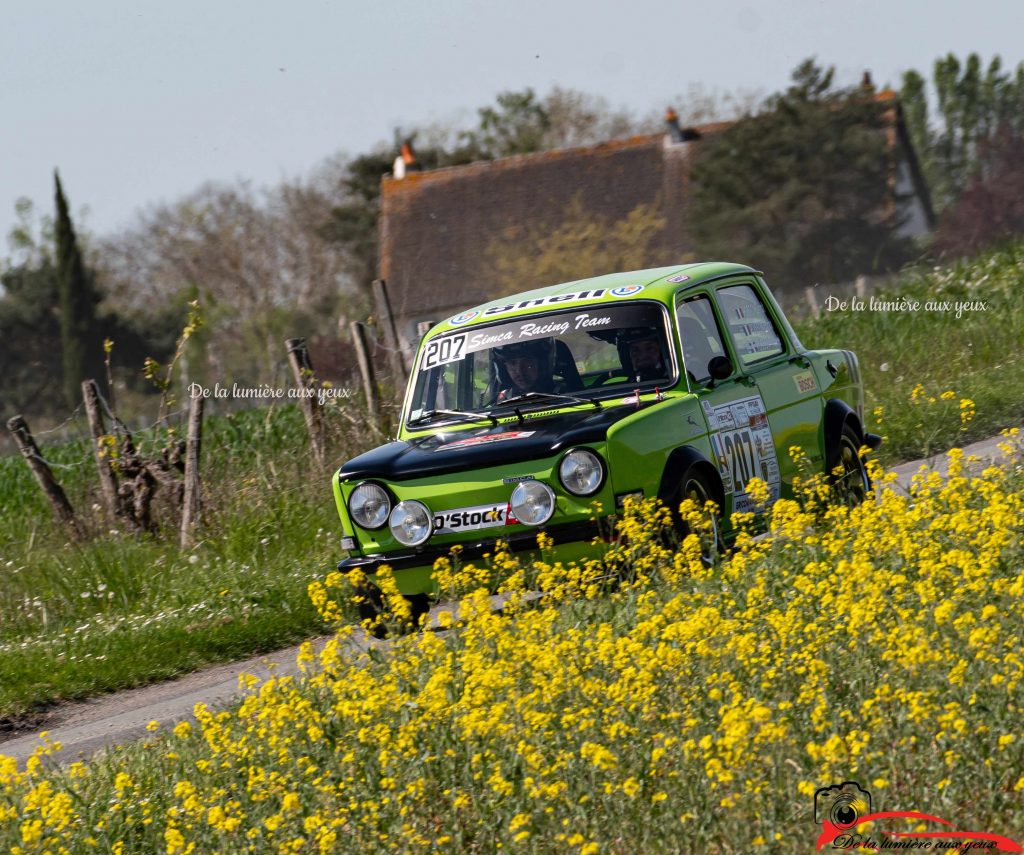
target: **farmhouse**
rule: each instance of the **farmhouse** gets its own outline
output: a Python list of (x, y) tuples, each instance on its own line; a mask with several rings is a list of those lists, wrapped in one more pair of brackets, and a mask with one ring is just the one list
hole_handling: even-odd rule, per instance
[[(404, 346), (412, 349), (419, 337), (417, 329), (421, 323), (440, 320), (501, 294), (490, 250), (520, 241), (523, 223), (557, 223), (571, 205), (610, 222), (619, 222), (640, 205), (652, 206), (665, 225), (648, 246), (640, 268), (695, 260), (695, 247), (689, 224), (690, 169), (702, 146), (732, 123), (722, 122), (669, 133), (631, 137), (584, 148), (558, 150), (383, 178), (380, 226), (380, 277), (386, 280), (393, 311)], [(890, 186), (901, 207), (905, 233), (913, 236), (928, 232), (935, 222), (928, 196), (895, 94), (884, 90), (875, 97), (889, 103), (887, 141), (893, 154)], [(523, 291), (553, 283), (531, 281), (514, 290)], [(522, 244), (521, 251), (528, 254), (532, 247)]]

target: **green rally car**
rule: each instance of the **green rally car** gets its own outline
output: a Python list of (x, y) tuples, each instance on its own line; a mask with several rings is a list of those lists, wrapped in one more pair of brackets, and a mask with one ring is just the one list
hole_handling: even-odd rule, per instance
[(600, 501), (604, 515), (613, 514), (627, 496), (658, 497), (676, 508), (684, 497), (714, 500), (721, 510), (719, 534), (728, 541), (730, 513), (754, 508), (745, 487), (755, 475), (768, 484), (772, 500), (791, 494), (796, 468), (788, 449), (798, 445), (814, 465), (827, 472), (840, 471), (839, 485), (854, 502), (871, 487), (858, 451), (863, 444), (876, 449), (881, 438), (864, 432), (863, 391), (856, 355), (846, 350), (808, 351), (803, 347), (757, 270), (737, 264), (702, 263), (600, 276), (502, 298), (454, 316), (432, 328), (420, 344), (404, 404), (398, 439), (344, 463), (332, 480), (349, 556), (338, 565), (343, 572), (358, 568), (371, 576), (384, 563), (392, 567), (399, 590), (421, 608), (434, 590), (432, 564), (458, 543), (463, 561), (479, 559), (500, 537), (515, 551), (535, 549), (538, 530), (548, 532), (560, 561), (594, 555), (602, 520), (593, 518), (592, 503)]

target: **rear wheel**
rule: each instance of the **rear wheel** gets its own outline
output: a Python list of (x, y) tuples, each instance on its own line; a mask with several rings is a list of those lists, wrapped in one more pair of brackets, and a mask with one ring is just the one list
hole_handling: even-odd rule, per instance
[(859, 452), (862, 442), (855, 429), (848, 423), (844, 425), (839, 442), (838, 451), (832, 471), (827, 474), (832, 487), (833, 499), (836, 503), (852, 508), (864, 501), (871, 489), (871, 483), (864, 461)]

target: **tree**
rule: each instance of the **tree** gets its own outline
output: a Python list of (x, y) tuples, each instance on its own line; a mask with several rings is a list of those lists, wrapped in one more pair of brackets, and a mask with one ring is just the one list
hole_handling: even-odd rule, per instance
[[(524, 283), (532, 283), (537, 287), (623, 270), (640, 269), (650, 265), (654, 244), (662, 235), (666, 222), (653, 204), (640, 204), (620, 220), (612, 221), (587, 209), (579, 196), (573, 198), (559, 217), (551, 222), (530, 222), (512, 229), (484, 250), (502, 293), (509, 294), (524, 290)], [(530, 252), (524, 252), (522, 247), (530, 247)]]
[[(682, 127), (690, 127), (708, 123), (738, 119), (758, 113), (765, 100), (764, 91), (754, 89), (743, 89), (724, 91), (697, 83), (691, 83), (684, 93), (679, 93), (666, 101), (665, 106), (671, 105), (675, 109)], [(647, 132), (656, 132), (664, 129), (664, 106), (649, 114), (642, 124)]]
[(485, 160), (541, 151), (545, 136), (552, 124), (546, 108), (538, 101), (532, 87), (519, 92), (504, 92), (497, 95), (495, 106), (488, 106), (478, 109), (479, 128), (465, 135), (470, 148), (476, 148)]
[(989, 245), (1024, 234), (1024, 134), (1014, 131), (1008, 124), (980, 144), (978, 153), (979, 167), (973, 180), (952, 206), (944, 213), (936, 237), (936, 247), (942, 254), (961, 255), (972, 254)]
[(37, 243), (32, 235), (31, 204), (26, 200), (18, 200), (19, 225), (11, 232), (11, 243), (17, 247), (20, 259), (6, 266), (0, 276), (0, 376), (4, 377), (0, 389), (0, 411), (6, 417), (22, 411), (54, 413), (52, 392), (58, 392), (63, 397), (60, 382), (62, 371), (60, 321), (58, 311), (57, 271), (46, 239)]
[(835, 88), (833, 68), (823, 69), (808, 59), (794, 71), (790, 89), (769, 99), (764, 112), (732, 124), (717, 137), (704, 141), (692, 172), (695, 190), (691, 222), (695, 240), (702, 256), (746, 260), (771, 272), (775, 279), (796, 284), (839, 281), (902, 263), (909, 248), (897, 234), (899, 202), (890, 188), (895, 154), (887, 145), (885, 129), (891, 127), (893, 104), (876, 100), (872, 90)]
[[(16, 204), (18, 223), (8, 236), (15, 256), (8, 260), (0, 274), (0, 378), (0, 412), (64, 418), (67, 414), (63, 385), (63, 358), (59, 278), (56, 260), (56, 239), (53, 219), (45, 217), (36, 223), (32, 203), (22, 198)], [(115, 342), (115, 373), (127, 385), (144, 386), (137, 368), (146, 354), (161, 357), (173, 343), (173, 331), (165, 343), (156, 333), (161, 312), (151, 307), (143, 322), (130, 325), (108, 310), (97, 315), (94, 336), (98, 343), (108, 337)], [(106, 370), (94, 364), (92, 375), (102, 383)], [(135, 366), (135, 370), (122, 370), (118, 364)]]
[(377, 224), (380, 208), (380, 184), (382, 177), (391, 171), (394, 155), (388, 150), (379, 148), (373, 152), (356, 157), (349, 163), (341, 184), (344, 200), (333, 207), (321, 230), (324, 237), (342, 248), (346, 255), (346, 268), (359, 288), (367, 295), (378, 268), (378, 245)]
[(952, 204), (971, 181), (979, 166), (980, 146), (1004, 125), (1014, 132), (1024, 132), (1024, 63), (1020, 63), (1013, 74), (1003, 73), (1001, 57), (994, 56), (983, 73), (981, 58), (974, 52), (962, 62), (951, 53), (935, 61), (932, 77), (936, 106), (934, 116), (930, 111), (926, 80), (914, 70), (904, 73), (900, 96), (904, 106), (907, 124), (936, 206), (940, 211)]
[[(627, 110), (612, 110), (606, 99), (579, 91), (555, 86), (542, 101), (542, 108), (547, 117), (547, 128), (540, 140), (541, 150), (594, 145), (644, 132), (648, 128), (632, 116)], [(655, 131), (661, 128), (656, 124)]]
[(98, 367), (102, 364), (101, 340), (97, 326), (97, 307), (101, 299), (95, 289), (92, 275), (83, 261), (58, 173), (54, 171), (56, 214), (55, 220), (56, 264), (59, 304), (64, 396), (68, 407), (76, 406), (80, 397), (81, 382), (88, 377), (101, 377)]
[(323, 234), (334, 202), (326, 188), (296, 181), (259, 194), (243, 181), (235, 184), (208, 184), (173, 204), (156, 206), (140, 215), (133, 228), (104, 242), (105, 279), (111, 290), (110, 302), (137, 323), (153, 315), (155, 306), (168, 309), (179, 329), (189, 300), (197, 294), (203, 305), (207, 328), (202, 338), (207, 351), (190, 362), (189, 369), (201, 378), (206, 362), (213, 376), (231, 376), (241, 383), (275, 382), (283, 377), (287, 368), (282, 359), (282, 341), (289, 337), (314, 335), (334, 330), (339, 309), (351, 283), (345, 252)]

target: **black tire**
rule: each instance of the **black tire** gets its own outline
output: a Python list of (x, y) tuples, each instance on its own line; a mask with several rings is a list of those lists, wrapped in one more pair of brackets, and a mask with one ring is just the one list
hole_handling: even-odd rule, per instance
[[(384, 605), (382, 591), (373, 582), (368, 582), (355, 592), (362, 598), (357, 604), (360, 622), (374, 638), (383, 639), (389, 634), (384, 619)], [(411, 621), (399, 628), (402, 633), (414, 631), (419, 628), (422, 616), (430, 612), (430, 598), (424, 594), (405, 595), (411, 611)]]
[[(833, 501), (851, 508), (864, 502), (872, 488), (871, 482), (859, 450), (863, 443), (858, 432), (847, 422), (843, 428), (835, 454), (829, 459), (833, 460), (832, 469), (827, 473), (832, 490)], [(842, 471), (836, 474), (835, 470), (842, 466)]]
[(354, 588), (354, 594), (357, 600), (356, 604), (360, 623), (372, 637), (382, 639), (387, 636), (387, 630), (383, 620), (384, 606), (382, 593), (378, 586), (367, 580), (364, 584)]
[(412, 629), (414, 630), (420, 628), (423, 616), (429, 614), (430, 606), (430, 598), (425, 594), (416, 594), (414, 595), (407, 595), (405, 598), (409, 603), (411, 611)]
[[(676, 491), (671, 500), (671, 510), (673, 525), (680, 541), (691, 533), (689, 525), (680, 517), (679, 508), (683, 501), (688, 498), (692, 499), (702, 510), (709, 500), (718, 504), (715, 491), (708, 476), (700, 467), (690, 466), (684, 474)], [(697, 532), (701, 539), (702, 550), (701, 557), (706, 566), (711, 566), (717, 561), (724, 549), (721, 531), (721, 509), (719, 506), (716, 511), (707, 518), (711, 528), (710, 534)]]

